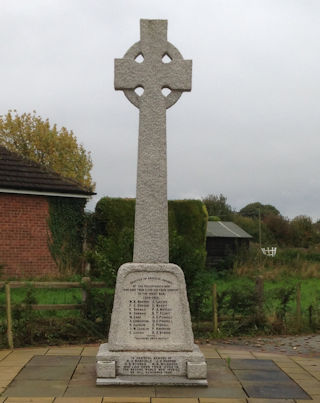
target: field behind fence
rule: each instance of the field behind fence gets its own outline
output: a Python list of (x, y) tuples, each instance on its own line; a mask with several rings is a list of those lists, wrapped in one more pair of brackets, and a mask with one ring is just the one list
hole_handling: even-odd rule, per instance
[[(113, 290), (107, 288), (106, 283), (92, 281), (88, 278), (84, 278), (79, 282), (0, 282), (0, 347), (10, 347), (34, 344), (50, 344), (60, 342), (77, 342), (82, 336), (85, 340), (96, 341), (107, 337), (113, 301)], [(207, 285), (200, 296), (198, 308), (193, 305), (192, 318), (196, 337), (213, 337), (264, 334), (280, 334), (306, 332), (314, 332), (320, 330), (320, 285), (318, 280), (286, 281), (285, 283), (265, 281), (261, 275), (252, 282), (241, 278), (237, 284), (232, 280), (218, 281)]]

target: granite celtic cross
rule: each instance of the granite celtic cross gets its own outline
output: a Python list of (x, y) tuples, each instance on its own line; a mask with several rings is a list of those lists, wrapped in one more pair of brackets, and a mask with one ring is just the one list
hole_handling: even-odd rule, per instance
[[(169, 259), (168, 228), (167, 177), (166, 134), (166, 109), (172, 106), (179, 98), (183, 91), (191, 91), (192, 61), (183, 59), (180, 53), (172, 44), (167, 41), (167, 20), (145, 20), (141, 19), (140, 24), (140, 40), (129, 49), (123, 59), (115, 59), (115, 90), (123, 90), (128, 99), (140, 110), (139, 119), (139, 133), (136, 201), (135, 222), (134, 249), (133, 263), (167, 263)], [(169, 95), (165, 96), (161, 91), (165, 88), (171, 89)], [(139, 96), (135, 91), (139, 87), (143, 87), (143, 94)], [(165, 63), (165, 57), (169, 62)]]

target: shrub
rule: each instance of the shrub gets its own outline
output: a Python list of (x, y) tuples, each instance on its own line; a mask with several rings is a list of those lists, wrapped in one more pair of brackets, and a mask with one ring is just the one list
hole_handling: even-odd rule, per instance
[(84, 208), (86, 201), (82, 199), (71, 198), (49, 197), (49, 215), (48, 224), (50, 231), (48, 238), (48, 244), (50, 252), (59, 269), (62, 274), (69, 274), (82, 271), (82, 251), (84, 235), (84, 227), (85, 219)]
[[(110, 286), (114, 284), (117, 271), (121, 264), (132, 261), (135, 205), (135, 200), (104, 197), (97, 204), (96, 209), (91, 226), (96, 232), (94, 236), (90, 235), (91, 245), (89, 255), (92, 265), (94, 275), (104, 279)], [(204, 270), (206, 254), (205, 244), (206, 240), (207, 210), (200, 200), (179, 200), (168, 202), (169, 232), (169, 245), (170, 261), (180, 266), (184, 271), (187, 285), (191, 290), (192, 283), (198, 271)]]

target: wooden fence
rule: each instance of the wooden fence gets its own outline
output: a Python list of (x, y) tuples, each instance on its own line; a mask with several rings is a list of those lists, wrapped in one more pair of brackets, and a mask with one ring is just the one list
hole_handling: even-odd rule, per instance
[[(82, 303), (76, 304), (34, 304), (27, 306), (34, 310), (72, 310), (85, 308), (87, 299), (87, 289), (94, 288), (102, 288), (108, 286), (103, 282), (99, 282), (91, 281), (89, 277), (85, 277), (79, 282), (30, 282), (22, 281), (0, 282), (0, 291), (4, 286), (6, 297), (6, 304), (1, 306), (0, 308), (6, 308), (7, 328), (7, 338), (9, 348), (13, 349), (12, 311), (12, 307), (14, 307), (11, 302), (11, 289), (29, 287), (47, 289), (61, 289), (82, 288)], [(218, 315), (218, 307), (217, 288), (216, 284), (213, 284), (212, 289), (212, 310), (213, 314), (212, 318), (213, 326), (213, 334), (217, 335), (219, 327), (219, 322), (234, 319), (241, 319), (242, 315), (237, 315), (233, 317)], [(264, 315), (264, 310), (263, 306), (264, 300), (264, 281), (262, 276), (257, 276), (255, 288), (257, 299), (257, 308), (256, 313), (259, 315)], [(298, 283), (296, 287), (296, 313), (297, 329), (301, 329), (301, 283)], [(308, 309), (310, 327), (312, 323), (313, 309), (311, 305)], [(21, 307), (26, 306), (26, 304), (16, 304)]]
[[(224, 315), (218, 315), (218, 305), (217, 288), (216, 284), (213, 284), (212, 289), (212, 308), (213, 316), (212, 320), (213, 324), (213, 332), (214, 336), (218, 334), (219, 328), (219, 322), (237, 319), (240, 319), (244, 316), (240, 315), (236, 315), (232, 317)], [(264, 281), (263, 276), (259, 276), (256, 278), (255, 289), (257, 306), (256, 309), (256, 313), (258, 317), (263, 318), (264, 312)], [(300, 331), (302, 325), (301, 302), (301, 283), (297, 283), (296, 288), (296, 316), (297, 330)], [(308, 308), (309, 320), (309, 324), (311, 328), (312, 325), (312, 317), (314, 308), (311, 304)]]
[[(86, 306), (87, 296), (87, 288), (102, 288), (108, 286), (103, 282), (99, 282), (91, 281), (89, 277), (85, 277), (79, 282), (34, 282), (18, 281), (0, 282), (0, 290), (5, 286), (6, 304), (0, 307), (6, 308), (7, 328), (7, 335), (8, 345), (11, 350), (14, 346), (13, 340), (12, 317), (12, 307), (14, 307), (11, 302), (11, 289), (16, 288), (21, 288), (30, 287), (40, 289), (61, 289), (82, 288), (82, 303), (78, 304), (34, 304), (28, 305), (34, 310), (69, 310), (82, 309)], [(21, 307), (26, 306), (26, 304), (16, 304)]]

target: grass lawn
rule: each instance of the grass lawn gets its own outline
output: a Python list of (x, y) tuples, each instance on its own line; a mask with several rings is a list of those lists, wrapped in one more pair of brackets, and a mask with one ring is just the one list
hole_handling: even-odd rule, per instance
[[(302, 279), (294, 277), (289, 277), (285, 279), (270, 280), (264, 281), (265, 300), (268, 307), (271, 311), (276, 306), (277, 302), (273, 296), (275, 291), (281, 289), (288, 287), (296, 287), (299, 282), (301, 283), (301, 304), (302, 310), (307, 310), (310, 305), (320, 304), (320, 281), (318, 278)], [(217, 285), (217, 292), (220, 293), (224, 291), (236, 288), (253, 288), (255, 285), (255, 281), (246, 277), (233, 277), (225, 279), (218, 279), (214, 281)], [(295, 296), (289, 303), (290, 310), (294, 310), (296, 306)]]
[[(35, 298), (38, 304), (77, 304), (82, 302), (82, 289), (33, 289), (32, 294)], [(17, 304), (24, 303), (27, 295), (28, 289), (26, 288), (11, 288), (11, 299), (12, 305)], [(39, 311), (40, 316), (45, 316), (68, 317), (72, 316), (74, 317), (79, 316), (80, 312), (77, 310), (57, 310), (53, 311)], [(0, 305), (5, 304), (5, 293), (3, 288), (0, 292)], [(3, 310), (2, 317), (5, 312)]]

